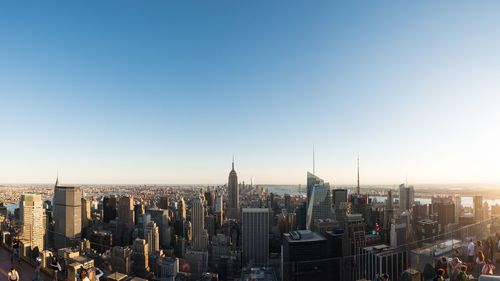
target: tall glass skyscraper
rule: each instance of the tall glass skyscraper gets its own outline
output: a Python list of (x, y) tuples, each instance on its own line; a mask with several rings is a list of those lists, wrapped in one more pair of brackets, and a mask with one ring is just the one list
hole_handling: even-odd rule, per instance
[(315, 219), (333, 219), (332, 204), (332, 200), (330, 187), (329, 183), (325, 183), (322, 179), (308, 172), (307, 176), (307, 180), (308, 204), (307, 209), (306, 226), (309, 230)]

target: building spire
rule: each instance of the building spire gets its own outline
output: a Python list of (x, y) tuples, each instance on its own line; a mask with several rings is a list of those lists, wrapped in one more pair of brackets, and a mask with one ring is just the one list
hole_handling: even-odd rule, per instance
[(58, 185), (58, 172), (57, 170), (56, 178), (55, 187), (59, 186)]
[(358, 154), (357, 161), (357, 193), (359, 196), (360, 192), (360, 181), (359, 166), (359, 156)]
[(232, 169), (234, 172), (234, 156), (233, 154), (232, 161)]

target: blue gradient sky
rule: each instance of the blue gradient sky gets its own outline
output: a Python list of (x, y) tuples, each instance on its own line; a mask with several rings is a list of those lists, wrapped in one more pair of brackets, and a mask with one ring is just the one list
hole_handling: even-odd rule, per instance
[(316, 144), (316, 173), (334, 184), (355, 184), (356, 154), (360, 154), (362, 183), (391, 184), (402, 182), (407, 174), (410, 183), (500, 182), (500, 1), (341, 1), (34, 1), (1, 1), (0, 9), (0, 182), (53, 182), (58, 170), (62, 182), (79, 183), (220, 183), (226, 182), (233, 153), (240, 179), (248, 182), (252, 175), (256, 183), (302, 183), (312, 166), (311, 149)]

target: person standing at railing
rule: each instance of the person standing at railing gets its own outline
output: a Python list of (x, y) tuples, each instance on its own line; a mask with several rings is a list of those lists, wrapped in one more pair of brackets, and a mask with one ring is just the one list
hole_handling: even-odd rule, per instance
[(469, 240), (469, 242), (467, 248), (467, 262), (471, 263), (471, 265), (474, 261), (475, 251), (475, 245), (471, 237)]
[(485, 257), (483, 251), (478, 251), (477, 256), (475, 260), (475, 264), (472, 269), (474, 273), (474, 276), (479, 276), (481, 273), (481, 271), (485, 263)]

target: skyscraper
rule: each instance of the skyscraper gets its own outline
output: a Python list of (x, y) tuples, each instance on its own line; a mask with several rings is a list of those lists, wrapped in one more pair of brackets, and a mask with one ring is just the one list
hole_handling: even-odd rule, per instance
[(159, 230), (155, 222), (151, 221), (147, 224), (146, 229), (146, 239), (147, 243), (149, 246), (149, 255), (153, 255), (159, 252), (160, 248), (159, 235)]
[(228, 209), (229, 207), (228, 217), (231, 218), (237, 219), (239, 216), (239, 190), (237, 174), (235, 170), (234, 169), (234, 158), (232, 164), (232, 169), (230, 172), (228, 180)]
[(117, 216), (117, 198), (114, 196), (108, 196), (110, 197), (105, 197), (103, 200), (103, 222), (108, 223), (112, 220), (114, 220)]
[(269, 247), (269, 214), (270, 210), (267, 208), (243, 208), (242, 213), (242, 254), (244, 263), (250, 264), (253, 266), (266, 266), (268, 261)]
[(329, 274), (330, 264), (328, 248), (328, 241), (324, 237), (317, 233), (309, 230), (299, 230), (283, 234), (283, 257), (282, 262), (283, 276), (283, 280), (297, 281), (300, 280), (333, 280)]
[(91, 213), (91, 199), (89, 198), (83, 198), (81, 199), (82, 205), (82, 229), (87, 227), (89, 226), (89, 222), (92, 220)]
[(59, 249), (64, 247), (71, 246), (73, 241), (81, 237), (82, 223), (81, 221), (82, 217), (81, 213), (82, 211), (81, 201), (82, 195), (82, 191), (80, 187), (68, 186), (59, 186), (57, 181), (56, 181), (53, 200), (54, 208), (55, 234), (54, 232), (55, 248)]
[(207, 250), (208, 238), (208, 234), (205, 228), (205, 224), (204, 220), (205, 214), (204, 201), (202, 196), (195, 197), (192, 202), (192, 243), (192, 247), (194, 250), (203, 251)]
[(44, 250), (44, 237), (45, 233), (44, 216), (43, 202), (40, 195), (36, 194), (22, 194), (20, 202), (20, 217), (22, 224), (22, 234), (21, 239), (31, 244), (32, 249), (36, 247), (41, 251)]
[(481, 195), (477, 195), (473, 197), (474, 216), (476, 222), (482, 221), (484, 219), (483, 214), (483, 198)]
[(136, 239), (133, 244), (132, 248), (133, 254), (133, 272), (139, 276), (143, 277), (146, 276), (149, 271), (149, 257), (148, 252), (149, 254), (148, 246), (147, 242), (143, 239)]
[(222, 226), (223, 218), (223, 198), (221, 194), (217, 194), (217, 196), (215, 202), (215, 208), (216, 222), (219, 227)]
[(119, 241), (120, 245), (128, 245), (131, 241), (131, 234), (134, 228), (135, 223), (134, 220), (134, 200), (133, 196), (124, 196), (119, 199), (118, 218), (119, 222), (118, 226), (119, 230)]
[(159, 208), (164, 209), (168, 209), (168, 205), (169, 201), (168, 200), (168, 196), (166, 195), (164, 195), (160, 197), (160, 204)]
[(306, 221), (306, 228), (309, 229), (316, 219), (329, 219), (333, 218), (332, 207), (332, 203), (331, 192), (329, 183), (325, 183), (322, 179), (310, 173), (307, 174), (308, 192), (308, 201)]
[(413, 186), (408, 186), (402, 183), (399, 187), (399, 197), (400, 205), (399, 209), (401, 213), (413, 207), (414, 201), (414, 195), (415, 191)]

